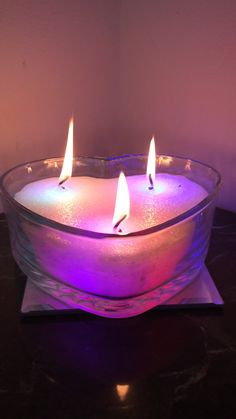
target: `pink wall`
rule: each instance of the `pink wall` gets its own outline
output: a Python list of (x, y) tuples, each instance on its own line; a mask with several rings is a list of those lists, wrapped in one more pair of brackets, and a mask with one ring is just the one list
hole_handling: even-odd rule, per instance
[(122, 0), (120, 53), (121, 71), (120, 119), (118, 124), (122, 137), (121, 150), (124, 143), (131, 152), (146, 152), (147, 143), (152, 133), (157, 135), (159, 152), (190, 156), (215, 166), (223, 174), (223, 185), (219, 202), (221, 206), (236, 211), (236, 36), (236, 2), (232, 0), (200, 0), (196, 1), (182, 0), (167, 0), (163, 1), (149, 0)]
[(66, 140), (69, 118), (73, 112), (75, 117), (76, 153), (103, 154), (107, 152), (106, 143), (111, 136), (114, 115), (113, 104), (116, 97), (114, 78), (116, 71), (116, 60), (117, 17), (115, 0), (50, 0), (40, 1), (19, 0), (11, 1), (0, 1), (0, 140), (0, 167), (2, 171), (16, 163), (31, 159), (63, 154)]
[(43, 0), (34, 1), (24, 0), (2, 0), (0, 4), (0, 173), (12, 166), (25, 160), (63, 154), (69, 117), (74, 112), (76, 125), (75, 132), (77, 154), (99, 155), (147, 151), (149, 139), (153, 132), (157, 135), (159, 152), (189, 156), (209, 163), (222, 172), (224, 182), (219, 205), (236, 211), (236, 172), (234, 168), (236, 157), (236, 75), (236, 2), (232, 0), (200, 0), (196, 1), (182, 0)]

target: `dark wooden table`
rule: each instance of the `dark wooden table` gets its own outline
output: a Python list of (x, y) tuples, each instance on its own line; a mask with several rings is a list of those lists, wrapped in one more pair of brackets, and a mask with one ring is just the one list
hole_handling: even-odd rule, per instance
[(20, 295), (24, 276), (15, 265), (10, 250), (7, 226), (4, 216), (0, 216), (0, 329), (1, 333), (0, 348), (0, 418), (5, 419), (48, 419), (85, 419), (90, 418), (99, 419), (114, 418), (167, 419), (171, 418), (186, 419), (213, 418), (232, 419), (236, 418), (236, 214), (218, 209), (216, 212), (210, 247), (207, 259), (207, 266), (225, 302), (225, 310), (213, 309), (186, 310), (171, 312), (162, 312), (152, 311), (136, 318), (117, 320), (99, 318), (85, 313), (67, 317), (51, 317), (22, 320), (19, 315)]

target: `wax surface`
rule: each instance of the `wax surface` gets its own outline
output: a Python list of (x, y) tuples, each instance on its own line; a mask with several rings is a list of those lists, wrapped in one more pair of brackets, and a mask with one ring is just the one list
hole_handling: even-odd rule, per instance
[[(114, 210), (118, 178), (110, 179), (103, 179), (88, 177), (73, 177), (64, 184), (65, 190), (58, 185), (58, 178), (50, 178), (37, 181), (28, 184), (15, 195), (15, 199), (21, 204), (35, 212), (48, 218), (64, 224), (98, 232), (113, 233), (112, 222)], [(130, 217), (122, 223), (122, 229), (124, 233), (134, 232), (148, 228), (164, 222), (188, 210), (204, 199), (207, 195), (207, 191), (196, 183), (191, 181), (183, 176), (159, 173), (156, 177), (154, 190), (149, 190), (146, 175), (127, 176), (127, 180), (130, 194)]]

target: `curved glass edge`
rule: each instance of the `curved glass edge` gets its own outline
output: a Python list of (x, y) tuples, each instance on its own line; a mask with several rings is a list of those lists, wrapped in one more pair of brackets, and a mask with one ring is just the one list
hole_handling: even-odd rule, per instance
[[(58, 157), (35, 160), (19, 164), (5, 172), (0, 179), (0, 192), (2, 191), (4, 198), (8, 200), (11, 204), (20, 210), (23, 216), (27, 219), (29, 218), (38, 224), (42, 224), (61, 231), (71, 234), (99, 239), (110, 238), (119, 239), (147, 235), (166, 229), (183, 221), (200, 212), (212, 203), (217, 195), (221, 180), (221, 175), (217, 170), (210, 166), (197, 160), (171, 155), (158, 155), (158, 157), (170, 157), (193, 162), (211, 170), (215, 173), (217, 181), (211, 193), (208, 194), (206, 198), (193, 207), (179, 215), (166, 221), (165, 222), (149, 228), (133, 232), (122, 235), (118, 235), (114, 233), (101, 233), (66, 225), (47, 218), (25, 207), (14, 199), (6, 189), (4, 186), (4, 179), (12, 172), (16, 169), (22, 167), (46, 161), (57, 160), (63, 159), (63, 157)], [(143, 154), (126, 154), (121, 156), (109, 157), (93, 157), (79, 156), (74, 159), (80, 159), (92, 160), (109, 161), (123, 159), (130, 159), (134, 157), (143, 157), (147, 158), (147, 156)]]

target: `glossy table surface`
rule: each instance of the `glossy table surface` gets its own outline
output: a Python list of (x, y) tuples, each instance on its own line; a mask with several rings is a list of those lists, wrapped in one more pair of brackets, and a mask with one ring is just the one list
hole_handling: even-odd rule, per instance
[(120, 320), (99, 318), (85, 313), (64, 317), (52, 317), (20, 319), (19, 308), (22, 288), (25, 278), (15, 264), (10, 251), (7, 225), (4, 216), (0, 216), (0, 326), (1, 333), (0, 346), (0, 414), (2, 419), (15, 418), (19, 419), (50, 418), (56, 419), (119, 418), (161, 419), (178, 418), (213, 418), (232, 419), (236, 417), (236, 214), (217, 209), (211, 238), (211, 242), (206, 264), (225, 302), (224, 310), (213, 308), (180, 310), (168, 312), (152, 311), (138, 317)]

